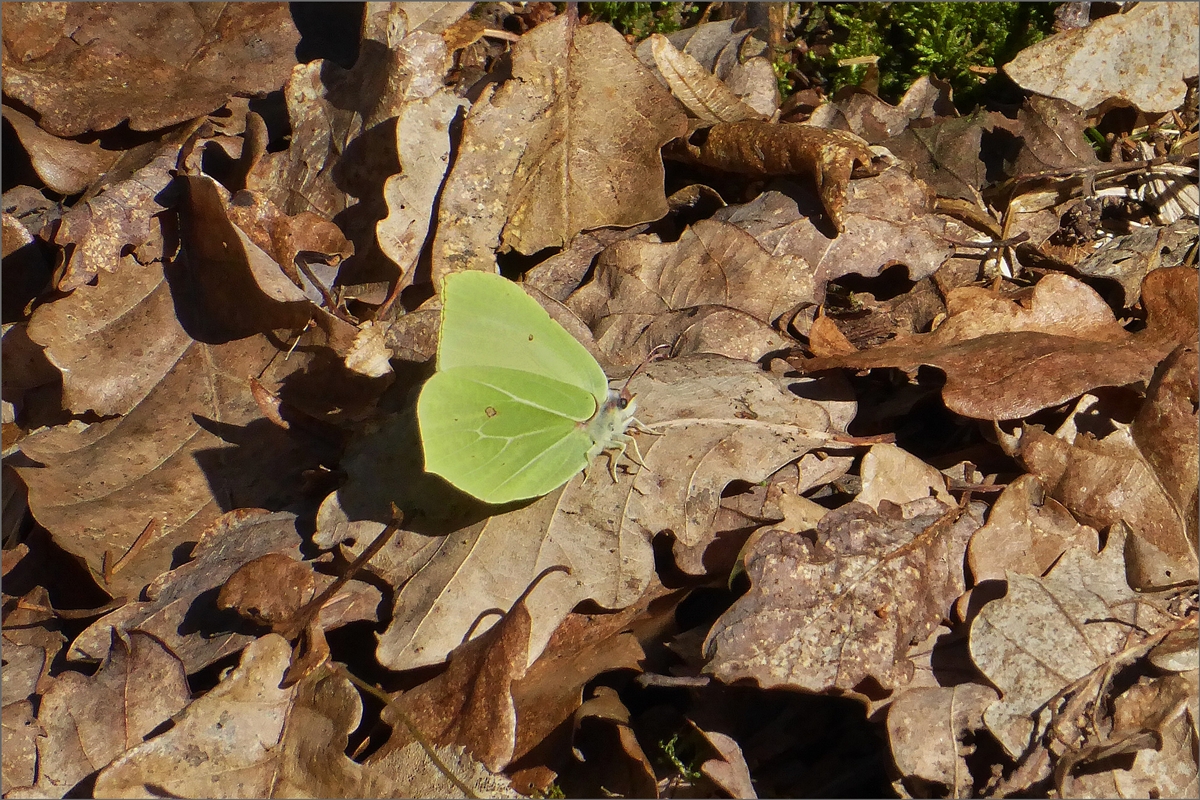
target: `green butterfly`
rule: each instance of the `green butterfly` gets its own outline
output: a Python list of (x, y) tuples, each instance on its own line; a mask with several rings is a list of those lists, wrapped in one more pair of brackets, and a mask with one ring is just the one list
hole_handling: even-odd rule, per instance
[[(496, 274), (468, 271), (448, 274), (442, 288), (443, 305), (436, 373), (425, 383), (416, 406), (427, 471), (441, 476), (457, 488), (487, 503), (498, 504), (541, 496), (564, 484), (603, 451), (617, 451), (618, 458), (633, 441), (626, 433), (628, 427), (647, 430), (634, 419), (635, 403), (626, 391), (610, 390), (603, 370), (589, 352), (516, 284)], [(615, 481), (615, 456), (609, 465)]]

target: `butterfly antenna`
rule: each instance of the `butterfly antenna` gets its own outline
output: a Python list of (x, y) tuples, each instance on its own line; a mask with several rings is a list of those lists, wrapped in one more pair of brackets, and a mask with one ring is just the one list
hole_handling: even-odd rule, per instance
[(633, 378), (647, 366), (661, 357), (657, 354), (665, 348), (668, 349), (672, 346), (664, 343), (653, 348), (647, 356), (628, 377), (619, 395), (627, 401), (633, 398), (629, 392), (628, 387)]

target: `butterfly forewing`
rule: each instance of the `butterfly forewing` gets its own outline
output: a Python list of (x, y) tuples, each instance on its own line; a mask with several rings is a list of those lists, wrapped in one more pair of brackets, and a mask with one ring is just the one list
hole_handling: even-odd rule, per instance
[(608, 392), (607, 380), (602, 370), (586, 348), (550, 317), (545, 310), (516, 284), (498, 275), (474, 271), (448, 274), (443, 285), (443, 312), (438, 353), (438, 371), (464, 367), (503, 367), (538, 375), (578, 387), (588, 392), (597, 404), (605, 402)]

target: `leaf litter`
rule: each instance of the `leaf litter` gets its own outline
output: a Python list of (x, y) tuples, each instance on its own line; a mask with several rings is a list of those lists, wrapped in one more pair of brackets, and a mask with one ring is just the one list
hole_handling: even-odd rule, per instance
[[(1197, 784), (1197, 360), (1195, 64), (1156, 59), (1139, 41), (1195, 35), (1195, 8), (1140, 4), (1046, 39), (1002, 68), (1025, 91), (1019, 102), (958, 115), (947, 83), (922, 77), (894, 107), (863, 88), (782, 109), (768, 45), (736, 18), (715, 19), (632, 46), (610, 26), (548, 4), (377, 4), (361, 14), (356, 57), (295, 58), (331, 44), (279, 4), (229, 8), (5, 4), (4, 117), (26, 162), (4, 188), (4, 445), (3, 796), (692, 796), (881, 795), (1195, 796)], [(459, 269), (504, 270), (637, 396), (639, 459), (600, 460), (542, 499), (490, 507), (424, 472), (413, 404), (437, 346), (440, 278)]]

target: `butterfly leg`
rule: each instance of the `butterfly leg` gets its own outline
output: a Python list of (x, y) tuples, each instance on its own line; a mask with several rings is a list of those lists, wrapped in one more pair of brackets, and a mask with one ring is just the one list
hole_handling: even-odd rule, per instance
[(628, 426), (639, 432), (655, 436), (664, 435), (662, 431), (657, 431), (645, 425), (635, 418), (631, 418)]

